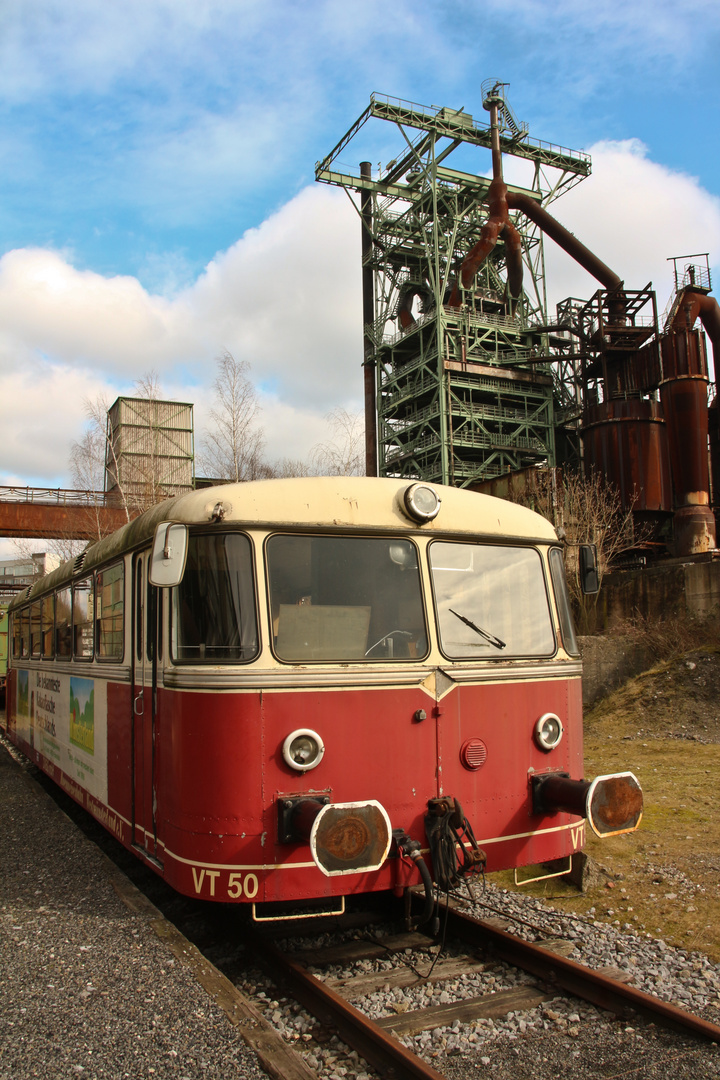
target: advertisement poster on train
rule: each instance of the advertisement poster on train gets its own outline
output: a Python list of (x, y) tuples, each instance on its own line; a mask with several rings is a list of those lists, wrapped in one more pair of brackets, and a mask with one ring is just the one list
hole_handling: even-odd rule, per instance
[(107, 699), (105, 683), (90, 678), (57, 674), (49, 672), (17, 670), (17, 689), (16, 730), (17, 734), (65, 775), (103, 803), (107, 803)]

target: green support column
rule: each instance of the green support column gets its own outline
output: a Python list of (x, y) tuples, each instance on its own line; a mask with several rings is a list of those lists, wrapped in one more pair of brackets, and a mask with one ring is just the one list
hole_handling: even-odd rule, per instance
[[(453, 307), (448, 304), (464, 258), (477, 242), (487, 214), (490, 127), (461, 110), (433, 108), (373, 94), (368, 108), (315, 170), (318, 181), (341, 186), (360, 195), (364, 235), (363, 264), (365, 276), (373, 275), (373, 289), (364, 288), (365, 297), (373, 296), (372, 320), (365, 310), (365, 365), (374, 368), (379, 473), (463, 486), (474, 485), (508, 472), (537, 465), (556, 465), (555, 414), (575, 392), (562, 381), (572, 371), (548, 349), (542, 240), (536, 226), (520, 212), (511, 215), (522, 241), (524, 290), (516, 304), (508, 296), (504, 243), (499, 240), (466, 288), (458, 288)], [(485, 98), (497, 108), (501, 153), (534, 162), (533, 187), (524, 192), (543, 205), (590, 173), (589, 156), (533, 140), (513, 116), (496, 82)], [(366, 149), (366, 124), (379, 121), (394, 125), (398, 134), (397, 154), (374, 177), (365, 162), (358, 175), (336, 171), (334, 164), (340, 153), (346, 161), (362, 129)], [(451, 157), (464, 168), (452, 168)]]

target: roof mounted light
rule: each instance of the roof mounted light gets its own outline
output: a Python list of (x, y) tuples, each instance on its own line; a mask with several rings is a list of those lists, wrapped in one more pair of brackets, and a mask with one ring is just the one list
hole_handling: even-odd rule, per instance
[(422, 523), (434, 519), (440, 511), (441, 500), (435, 490), (422, 483), (414, 483), (404, 491), (404, 506), (409, 516), (415, 520)]

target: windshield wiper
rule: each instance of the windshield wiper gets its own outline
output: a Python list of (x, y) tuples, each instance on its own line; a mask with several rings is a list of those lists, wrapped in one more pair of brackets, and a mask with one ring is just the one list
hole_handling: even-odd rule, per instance
[(497, 637), (488, 633), (479, 627), (473, 622), (453, 609), (448, 610), (469, 627), (495, 647), (502, 650), (506, 647), (506, 643)]

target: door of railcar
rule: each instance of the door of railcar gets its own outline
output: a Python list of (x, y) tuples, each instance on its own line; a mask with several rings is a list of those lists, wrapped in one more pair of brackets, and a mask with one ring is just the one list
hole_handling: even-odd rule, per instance
[(157, 681), (160, 619), (158, 609), (159, 590), (149, 584), (148, 577), (150, 554), (149, 550), (135, 556), (133, 562), (132, 676), (132, 714), (131, 718), (133, 791), (132, 813), (134, 845), (141, 848), (153, 859), (159, 859), (157, 827), (157, 761), (158, 757), (157, 722)]

